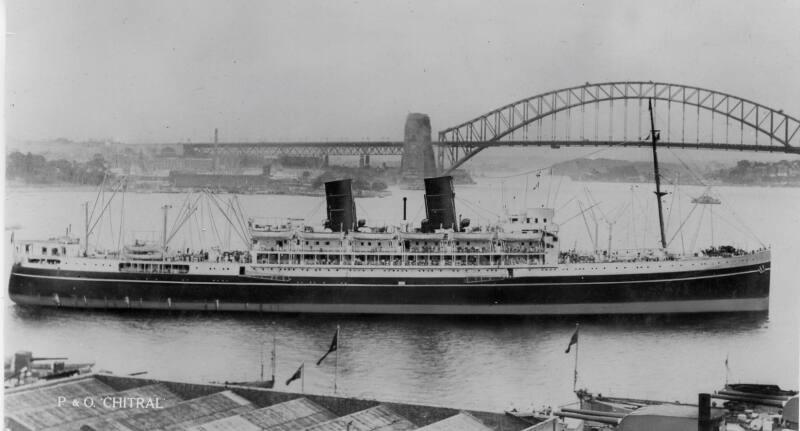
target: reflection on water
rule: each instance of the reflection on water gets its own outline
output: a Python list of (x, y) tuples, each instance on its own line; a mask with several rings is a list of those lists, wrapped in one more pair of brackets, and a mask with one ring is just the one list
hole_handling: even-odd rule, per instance
[[(262, 349), (268, 359), (274, 337), (276, 341), (278, 382), (283, 382), (304, 361), (306, 365), (305, 391), (331, 394), (337, 368), (339, 393), (354, 396), (493, 410), (569, 403), (575, 400), (571, 392), (575, 355), (563, 353), (578, 320), (580, 324), (578, 385), (604, 394), (695, 401), (697, 392), (718, 389), (725, 380), (724, 358), (729, 358), (731, 380), (779, 384), (794, 387), (798, 379), (798, 297), (796, 287), (800, 251), (794, 246), (800, 239), (794, 226), (800, 213), (800, 191), (793, 189), (729, 188), (726, 199), (773, 250), (772, 290), (769, 313), (723, 315), (590, 317), (480, 317), (324, 316), (214, 313), (120, 312), (21, 308), (5, 300), (5, 351), (30, 350), (39, 355), (64, 355), (77, 362), (96, 361), (96, 368), (122, 374), (144, 371), (157, 378), (193, 381), (257, 380)], [(7, 196), (8, 225), (21, 225), (16, 238), (44, 237), (59, 233), (52, 228), (81, 223), (80, 201), (94, 199), (91, 193), (66, 194), (52, 191), (26, 191)], [(131, 231), (158, 225), (159, 207), (167, 201), (179, 206), (182, 195), (135, 195), (126, 197)], [(306, 216), (319, 204), (319, 198), (245, 196), (240, 198), (247, 214), (279, 215), (289, 207)], [(392, 203), (408, 194), (411, 215), (416, 201), (421, 206), (421, 192), (396, 192), (392, 199), (359, 199), (359, 211), (379, 219), (389, 219), (400, 206)], [(475, 186), (458, 190), (460, 197), (483, 207), (500, 208), (491, 187)], [(625, 184), (604, 184), (594, 193), (598, 200), (628, 199), (630, 191)], [(563, 244), (586, 245), (584, 227), (572, 221), (562, 227)], [(315, 363), (327, 349), (337, 325), (341, 327), (340, 351), (317, 367)], [(636, 232), (617, 227), (621, 248), (627, 237), (641, 239), (644, 227), (639, 224)], [(717, 238), (737, 238), (724, 224), (718, 227)], [(102, 222), (108, 231), (118, 231), (120, 225)], [(655, 238), (653, 227), (645, 234)], [(481, 216), (464, 213), (477, 221)], [(190, 244), (191, 236), (179, 240)], [(566, 192), (560, 203), (571, 198)]]
[[(152, 377), (195, 381), (255, 379), (258, 375), (262, 348), (268, 353), (276, 339), (278, 380), (288, 376), (302, 361), (307, 363), (306, 388), (309, 392), (331, 393), (334, 363), (330, 358), (319, 367), (312, 365), (325, 352), (337, 325), (341, 326), (338, 385), (342, 393), (357, 396), (482, 408), (529, 407), (531, 402), (546, 403), (569, 402), (574, 356), (563, 354), (575, 325), (576, 317), (498, 317), (324, 316), (181, 312), (112, 312), (48, 309), (44, 310), (9, 306), (11, 326), (21, 329), (19, 334), (8, 334), (11, 341), (29, 340), (27, 347), (40, 354), (69, 354), (71, 359), (97, 360), (97, 366), (123, 373), (147, 370)], [(692, 400), (694, 391), (715, 389), (721, 382), (722, 362), (728, 354), (735, 370), (736, 346), (769, 349), (769, 319), (767, 313), (727, 315), (580, 317), (580, 384), (596, 390)]]

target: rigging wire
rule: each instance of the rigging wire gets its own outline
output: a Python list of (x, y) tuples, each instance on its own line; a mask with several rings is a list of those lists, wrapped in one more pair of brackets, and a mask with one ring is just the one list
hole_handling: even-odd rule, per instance
[(114, 230), (113, 222), (113, 218), (110, 214), (113, 208), (112, 208), (110, 209), (109, 210), (109, 216), (107, 217), (109, 221), (109, 237), (111, 241), (110, 247), (111, 246), (113, 246)]
[(668, 229), (670, 225), (671, 217), (673, 209), (675, 205), (675, 199), (676, 201), (679, 180), (678, 178), (673, 186), (673, 191), (671, 194), (671, 200), (669, 205), (669, 209), (665, 225), (665, 229)]
[[(245, 244), (249, 244), (249, 242), (245, 236), (245, 234), (236, 229), (236, 225), (226, 213), (222, 207), (217, 196), (213, 194), (207, 193), (207, 196), (210, 196), (211, 200), (215, 205), (218, 210), (225, 219), (233, 226), (234, 226), (234, 230), (240, 238)], [(219, 244), (223, 244), (223, 242), (220, 238), (217, 233)], [(216, 231), (216, 225), (215, 227), (215, 233)]]
[(690, 211), (687, 216), (684, 220), (679, 226), (675, 233), (669, 241), (668, 241), (667, 245), (669, 246), (675, 238), (677, 235), (682, 234), (682, 229), (683, 227), (688, 221), (695, 209), (697, 208), (698, 204), (695, 204)]
[[(725, 209), (729, 211), (734, 218), (741, 224), (741, 227), (745, 229), (747, 233), (754, 237), (762, 247), (767, 247), (761, 240), (749, 227), (744, 221), (740, 219), (738, 215), (726, 202), (728, 200), (726, 195), (719, 189), (715, 189), (715, 193), (721, 197), (722, 203)], [(691, 174), (695, 175), (696, 179), (701, 185), (706, 186), (708, 190), (712, 187), (704, 182), (702, 177), (689, 167), (687, 163), (682, 160), (679, 156), (670, 150), (670, 151)]]
[(419, 220), (418, 217), (420, 213), (421, 213), (425, 206), (424, 201), (418, 208), (417, 212), (415, 214), (411, 220)]
[(696, 170), (691, 167), (670, 148), (668, 148), (669, 151), (694, 178), (697, 181), (704, 186), (709, 187), (702, 176), (696, 172)]
[(729, 225), (733, 229), (738, 231), (738, 232), (747, 234), (754, 239), (760, 244), (762, 248), (766, 248), (766, 245), (760, 241), (760, 240), (756, 235), (751, 232), (746, 231), (748, 230), (743, 230), (741, 226), (735, 224), (728, 220), (724, 217), (717, 215), (717, 219), (722, 221)]
[(187, 229), (188, 233), (183, 239), (182, 247), (186, 246), (187, 238), (189, 243), (189, 248), (193, 248), (193, 235), (194, 237), (193, 226), (195, 222), (196, 224), (197, 215), (196, 211), (189, 220), (187, 225)]
[(587, 211), (599, 204), (595, 204), (590, 207), (583, 209), (577, 214), (571, 217), (564, 221), (559, 223), (559, 226), (563, 226), (570, 221), (582, 215)]
[(100, 214), (88, 230), (87, 235), (91, 233), (99, 222), (100, 222), (102, 218), (102, 214), (105, 213), (106, 210), (109, 206), (113, 200), (113, 198), (116, 194), (121, 188), (122, 187), (118, 187), (113, 193), (112, 195), (103, 207)]
[[(627, 229), (626, 242), (630, 248), (630, 244), (633, 243), (633, 248), (638, 248), (636, 241), (636, 237), (635, 216), (634, 218), (635, 212), (634, 187), (633, 185), (629, 187), (631, 192), (630, 207), (631, 207), (630, 214), (630, 223), (631, 229)], [(633, 241), (630, 239), (633, 238)]]
[(245, 245), (248, 249), (252, 243), (252, 236), (249, 229), (244, 226), (249, 226), (245, 217), (245, 213), (242, 207), (237, 195), (234, 196), (236, 205), (238, 209), (240, 220), (240, 224), (245, 233), (246, 237), (248, 240), (248, 244)]
[[(304, 220), (311, 220), (311, 217), (315, 215), (319, 210), (322, 205), (325, 201), (321, 200), (312, 208), (312, 210), (311, 211), (307, 213), (303, 219)], [(327, 213), (326, 216), (327, 218)]]
[[(468, 208), (474, 215), (477, 221), (486, 220), (488, 225), (490, 218), (491, 217), (487, 217), (481, 214), (481, 211), (478, 206), (468, 200), (456, 198), (460, 204), (462, 204)], [(491, 214), (496, 217), (499, 218), (499, 215)]]
[(217, 228), (216, 222), (214, 218), (212, 209), (211, 208), (211, 199), (206, 199), (206, 203), (208, 210), (208, 216), (212, 230), (216, 238), (218, 244), (222, 244), (222, 240)]
[[(180, 211), (178, 215), (175, 219), (172, 227), (166, 241), (168, 243), (173, 239), (183, 225), (190, 219), (191, 215), (195, 213), (197, 209), (197, 204), (202, 196), (203, 195), (199, 195), (195, 200), (194, 204), (189, 203), (185, 202)], [(187, 194), (187, 201), (189, 197)]]
[(563, 204), (562, 205), (562, 206), (557, 209), (556, 212), (557, 213), (559, 212), (575, 199), (577, 197), (577, 193), (574, 195)]
[(124, 220), (125, 210), (124, 212), (125, 204), (126, 184), (123, 179), (123, 189), (121, 201), (120, 214), (120, 221), (121, 219), (120, 225), (119, 234), (117, 238), (117, 249), (118, 255), (122, 255), (122, 249), (124, 242), (123, 235), (124, 237)]
[[(246, 226), (246, 222), (244, 219), (244, 214), (237, 196), (235, 193), (232, 198), (229, 199), (229, 207), (233, 213), (232, 215), (238, 224), (238, 228), (241, 233), (240, 237), (244, 242), (244, 246), (249, 248), (252, 239)], [(230, 240), (228, 237), (228, 246), (230, 249)], [(236, 229), (236, 225), (233, 225), (233, 228)]]
[[(373, 221), (373, 220), (366, 208), (358, 202), (354, 200), (356, 205), (359, 212), (364, 214), (367, 220)], [(358, 222), (356, 219), (356, 223)]]
[(691, 250), (695, 250), (696, 242), (699, 235), (699, 233), (705, 213), (705, 205), (703, 205), (703, 206), (695, 232), (694, 236), (692, 240), (690, 248)]
[(104, 175), (103, 179), (100, 185), (99, 185), (94, 204), (92, 209), (89, 215), (89, 221), (93, 220), (94, 213), (98, 203), (98, 201), (101, 197), (102, 196), (104, 200), (105, 182), (106, 184), (107, 175)]
[(187, 206), (191, 193), (187, 193), (185, 197), (183, 202), (179, 208), (179, 212), (178, 213), (175, 217), (173, 221), (173, 223), (169, 230), (169, 232), (174, 232), (175, 230), (176, 225), (178, 221), (182, 216), (184, 211), (187, 210)]
[(471, 205), (476, 208), (490, 214), (495, 217), (500, 217), (500, 214), (494, 212), (481, 206), (476, 203), (463, 198), (456, 197), (457, 202), (468, 204), (466, 205)]
[[(564, 176), (565, 175), (560, 175), (559, 177), (559, 181), (557, 186), (556, 191), (553, 202), (553, 206), (555, 206), (558, 199), (559, 194), (562, 182), (563, 182)], [(550, 174), (552, 177), (552, 167), (551, 170), (551, 174)]]

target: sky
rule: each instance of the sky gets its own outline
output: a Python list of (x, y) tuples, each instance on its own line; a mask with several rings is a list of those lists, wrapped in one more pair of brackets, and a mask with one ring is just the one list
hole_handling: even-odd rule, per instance
[(748, 98), (800, 118), (800, 1), (532, 1), (246, 1), (10, 0), (6, 2), (5, 125), (9, 140), (102, 139), (142, 143), (209, 142), (218, 126), (222, 141), (375, 140), (402, 140), (405, 116), (412, 111), (430, 114), (434, 133), (510, 102), (558, 88), (603, 81), (652, 80), (700, 86)]

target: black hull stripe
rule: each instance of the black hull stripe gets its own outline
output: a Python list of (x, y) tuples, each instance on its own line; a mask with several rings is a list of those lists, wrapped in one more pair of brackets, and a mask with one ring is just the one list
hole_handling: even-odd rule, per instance
[[(36, 274), (12, 273), (12, 276), (82, 282), (128, 283), (146, 283), (195, 285), (202, 284), (209, 285), (232, 284), (250, 286), (295, 286), (299, 284), (306, 286), (322, 286), (339, 283), (334, 282), (328, 283), (310, 282), (314, 277), (305, 278), (306, 282), (301, 283), (283, 282), (243, 282), (234, 277), (229, 277), (223, 281), (196, 281), (154, 280), (111, 278), (76, 277), (62, 276), (55, 276)], [(771, 269), (765, 268), (763, 269), (708, 275), (689, 277), (636, 280), (626, 279), (610, 281), (592, 281), (542, 282), (527, 281), (522, 283), (467, 283), (461, 282), (453, 284), (438, 283), (434, 284), (410, 283), (417, 287), (458, 287), (466, 285), (471, 286), (490, 286), (500, 284), (511, 287), (515, 286), (592, 285), (640, 283), (653, 283), (676, 282), (708, 279), (757, 273), (763, 274)], [(391, 278), (391, 282), (375, 283), (373, 279), (366, 283), (360, 283), (351, 278), (344, 284), (356, 286), (371, 286), (377, 284), (392, 286), (395, 280)], [(518, 278), (536, 280), (535, 276)], [(317, 277), (328, 279), (328, 277)], [(571, 276), (577, 278), (581, 276)]]
[(17, 303), (35, 306), (56, 306), (64, 308), (95, 309), (107, 309), (201, 311), (292, 313), (361, 314), (449, 315), (588, 315), (611, 314), (667, 314), (690, 313), (747, 312), (768, 311), (769, 298), (674, 301), (609, 303), (556, 304), (498, 305), (372, 304), (352, 304), (348, 303), (326, 304), (295, 303), (281, 304), (171, 302), (129, 301), (88, 300), (87, 302), (62, 300), (58, 306), (51, 299), (13, 295), (12, 299)]

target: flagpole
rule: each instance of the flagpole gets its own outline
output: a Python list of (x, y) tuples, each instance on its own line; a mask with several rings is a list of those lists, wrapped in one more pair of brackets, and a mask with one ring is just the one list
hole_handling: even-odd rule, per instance
[(337, 392), (337, 382), (338, 368), (339, 346), (341, 345), (340, 332), (340, 328), (338, 324), (337, 327), (337, 335), (336, 333), (337, 344), (335, 354), (335, 362), (334, 385), (334, 394), (338, 393)]
[(726, 390), (728, 385), (729, 379), (729, 364), (728, 360), (729, 358), (729, 354), (726, 354), (725, 365), (726, 369), (725, 380), (725, 384)]
[[(578, 339), (576, 340), (575, 347), (575, 354), (574, 373), (573, 388), (573, 392), (577, 391), (576, 390), (576, 386), (578, 374), (578, 367), (577, 369), (578, 362), (579, 340), (580, 338), (578, 334)], [(576, 335), (578, 332), (579, 328), (579, 324), (576, 323)]]

